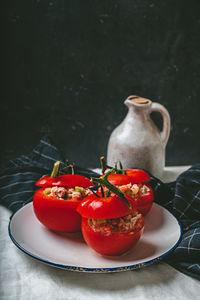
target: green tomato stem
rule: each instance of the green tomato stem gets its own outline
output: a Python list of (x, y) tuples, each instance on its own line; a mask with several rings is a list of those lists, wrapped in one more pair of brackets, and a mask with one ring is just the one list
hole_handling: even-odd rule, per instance
[(102, 197), (105, 197), (104, 191), (102, 185), (100, 186)]
[(75, 174), (74, 169), (74, 165), (73, 164), (69, 165), (71, 166), (71, 171), (73, 176)]
[(119, 161), (120, 168), (123, 175), (126, 175), (126, 172), (123, 168), (121, 161)]
[(114, 168), (110, 166), (108, 166), (104, 157), (105, 156), (101, 156), (100, 158), (102, 173), (103, 175), (107, 169), (111, 169), (114, 171), (111, 173), (121, 174), (126, 175), (126, 171), (124, 170), (121, 162), (119, 161), (118, 161), (120, 168), (119, 170), (117, 166), (117, 162), (116, 161), (115, 166)]
[(67, 159), (65, 162), (66, 167), (65, 165), (65, 167), (62, 171), (63, 176), (65, 174), (70, 174), (74, 175), (75, 173), (74, 166), (73, 162), (71, 165), (68, 161)]
[(54, 166), (51, 174), (51, 178), (55, 178), (58, 177), (59, 169), (60, 165), (60, 161), (58, 161), (54, 163)]
[(102, 185), (106, 187), (111, 191), (121, 198), (122, 200), (126, 202), (129, 207), (130, 211), (132, 208), (130, 202), (128, 201), (124, 193), (120, 191), (117, 187), (109, 182), (107, 178), (110, 174), (115, 172), (115, 170), (114, 168), (109, 171), (103, 176), (99, 178), (96, 178), (92, 177), (91, 180), (92, 182), (101, 184)]
[(102, 174), (104, 174), (107, 169), (112, 169), (112, 167), (108, 166), (106, 163), (105, 157), (103, 156), (101, 156), (100, 159), (101, 164)]

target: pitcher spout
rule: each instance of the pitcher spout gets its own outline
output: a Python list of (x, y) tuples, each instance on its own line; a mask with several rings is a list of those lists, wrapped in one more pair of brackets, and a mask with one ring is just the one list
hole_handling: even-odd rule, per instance
[(141, 108), (145, 108), (150, 107), (152, 102), (148, 99), (140, 97), (141, 96), (134, 95), (130, 95), (124, 102), (125, 105), (129, 108), (134, 107)]

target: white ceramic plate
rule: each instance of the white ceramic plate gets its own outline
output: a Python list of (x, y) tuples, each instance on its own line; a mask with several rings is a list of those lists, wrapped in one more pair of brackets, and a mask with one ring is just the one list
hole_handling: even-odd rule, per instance
[(144, 233), (136, 246), (132, 248), (129, 252), (121, 256), (101, 256), (88, 247), (79, 233), (73, 234), (58, 234), (51, 231), (44, 227), (37, 219), (33, 211), (32, 203), (29, 203), (14, 214), (11, 219), (9, 225), (9, 233), (10, 237), (16, 246), (25, 253), (38, 260), (47, 264), (60, 268), (73, 271), (96, 272), (116, 272), (130, 270), (139, 268), (149, 264), (165, 256), (175, 248), (181, 237), (181, 229), (180, 225), (174, 216), (165, 209), (157, 204), (154, 204), (150, 212), (146, 218), (146, 223)]

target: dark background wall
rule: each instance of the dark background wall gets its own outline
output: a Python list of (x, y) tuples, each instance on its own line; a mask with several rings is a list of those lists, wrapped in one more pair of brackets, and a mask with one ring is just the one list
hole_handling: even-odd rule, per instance
[[(81, 165), (93, 167), (97, 166), (99, 156), (106, 153), (108, 139), (112, 131), (123, 119), (127, 112), (123, 102), (128, 95), (136, 94), (161, 103), (168, 109), (172, 120), (172, 129), (167, 148), (167, 165), (193, 164), (199, 162), (200, 146), (200, 95), (200, 1), (170, 0), (166, 1), (130, 0), (102, 1), (96, 0), (76, 0), (24, 1), (4, 0), (5, 34), (3, 43), (4, 49), (4, 92), (1, 107), (2, 135), (1, 160), (4, 161), (29, 152), (44, 134), (49, 134), (63, 151), (68, 159)], [(154, 119), (160, 127), (160, 117), (155, 114)]]

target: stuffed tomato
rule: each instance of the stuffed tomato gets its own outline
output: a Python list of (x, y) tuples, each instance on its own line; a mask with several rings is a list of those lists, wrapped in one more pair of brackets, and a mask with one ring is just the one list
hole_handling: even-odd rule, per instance
[(35, 214), (38, 219), (43, 225), (52, 230), (59, 232), (75, 232), (81, 230), (81, 217), (76, 210), (77, 206), (79, 205), (80, 201), (92, 193), (89, 188), (95, 185), (87, 178), (83, 176), (79, 175), (71, 175), (67, 174), (53, 178), (51, 176), (47, 176), (40, 179), (36, 182), (36, 185), (42, 187), (36, 191), (33, 200), (33, 206)]
[(82, 221), (81, 228), (83, 236), (87, 244), (97, 252), (103, 255), (120, 255), (126, 252), (136, 244), (141, 236), (144, 228), (144, 217), (134, 210), (132, 198), (127, 197), (131, 205), (130, 208), (118, 195), (107, 197), (99, 197), (92, 195), (84, 199), (78, 206), (77, 210), (82, 217)]
[(110, 174), (108, 177), (108, 181), (114, 185), (118, 187), (119, 190), (133, 198), (134, 202), (134, 206), (135, 210), (136, 210), (144, 216), (149, 212), (152, 206), (154, 198), (153, 191), (150, 185), (145, 182), (151, 181), (149, 176), (145, 171), (138, 169), (127, 169), (129, 170), (125, 170), (126, 174)]

